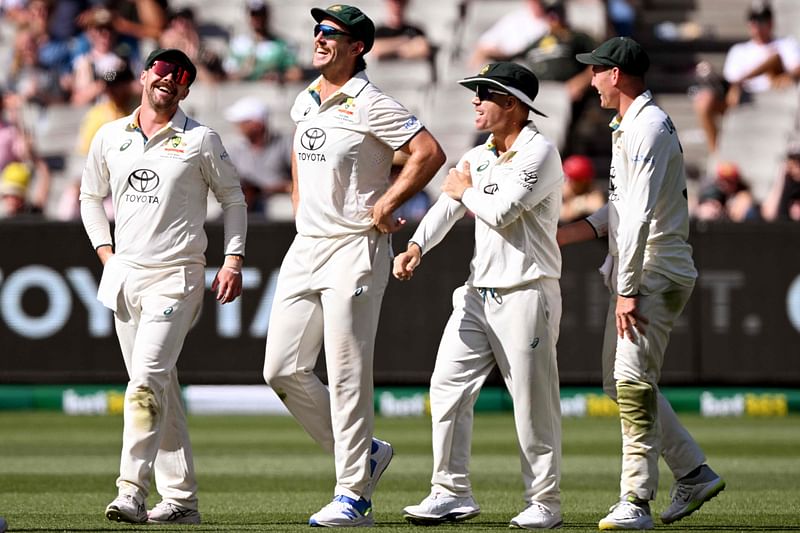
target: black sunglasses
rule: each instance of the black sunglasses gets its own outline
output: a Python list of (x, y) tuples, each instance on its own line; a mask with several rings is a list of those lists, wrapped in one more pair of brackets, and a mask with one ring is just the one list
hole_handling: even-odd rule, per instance
[(163, 78), (168, 76), (169, 74), (173, 74), (173, 80), (180, 85), (187, 85), (191, 77), (190, 71), (183, 66), (162, 60), (155, 60), (152, 65), (151, 68), (158, 76)]
[(501, 91), (494, 90), (485, 85), (477, 85), (475, 94), (480, 101), (491, 100), (493, 95), (510, 96), (508, 93)]
[(327, 38), (331, 37), (340, 36), (350, 36), (351, 34), (338, 29), (332, 26), (325, 24), (316, 24), (314, 27), (314, 37), (321, 33), (323, 37)]

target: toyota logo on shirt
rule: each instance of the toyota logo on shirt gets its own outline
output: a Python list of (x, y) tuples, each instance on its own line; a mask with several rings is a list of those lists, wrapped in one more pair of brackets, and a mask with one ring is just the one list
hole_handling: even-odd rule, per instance
[(128, 176), (128, 183), (132, 189), (140, 193), (148, 193), (154, 190), (158, 187), (160, 180), (158, 175), (153, 171), (149, 169), (136, 169)]
[(310, 128), (303, 132), (300, 139), (300, 142), (303, 148), (312, 151), (317, 150), (323, 146), (326, 140), (326, 135), (323, 129), (317, 128)]

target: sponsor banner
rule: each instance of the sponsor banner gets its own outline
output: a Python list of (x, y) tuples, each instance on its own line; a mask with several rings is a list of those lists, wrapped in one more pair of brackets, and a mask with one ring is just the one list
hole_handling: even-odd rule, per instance
[[(706, 417), (735, 416), (783, 416), (800, 413), (800, 389), (673, 388), (661, 390), (676, 412), (700, 414)], [(0, 410), (54, 410), (73, 415), (122, 415), (125, 386), (60, 386), (54, 385), (12, 386), (0, 386)], [(188, 413), (195, 415), (227, 414), (251, 415), (289, 415), (288, 410), (269, 386), (185, 386), (183, 391)], [(429, 389), (411, 387), (379, 388), (375, 392), (375, 410), (378, 415), (389, 417), (430, 416)], [(618, 417), (617, 405), (598, 388), (584, 388), (564, 387), (561, 391), (561, 408), (563, 417)], [(475, 405), (475, 412), (510, 412), (513, 406), (511, 398), (506, 389), (499, 387), (485, 387), (480, 393)]]
[[(662, 386), (701, 386), (709, 384), (742, 387), (769, 386), (793, 388), (800, 385), (800, 246), (786, 246), (800, 241), (800, 224), (696, 224), (691, 235), (695, 260), (700, 274), (692, 297), (672, 332), (662, 371)], [(0, 384), (89, 384), (124, 383), (127, 378), (110, 311), (95, 298), (102, 269), (80, 223), (5, 221), (0, 222), (0, 249), (14, 252), (0, 254)], [(201, 317), (186, 339), (178, 365), (181, 382), (188, 385), (262, 385), (264, 349), (280, 263), (295, 234), (293, 224), (250, 224), (242, 298), (220, 307), (209, 287), (222, 260), (223, 227), (212, 222), (206, 226), (209, 237), (206, 296)], [(378, 386), (428, 386), (442, 331), (452, 309), (452, 291), (466, 281), (474, 245), (474, 224), (466, 219), (455, 225), (441, 245), (430, 251), (410, 283), (389, 279), (382, 307), (375, 352), (374, 377)], [(563, 308), (558, 347), (559, 374), (562, 385), (582, 386), (601, 382), (600, 352), (610, 296), (597, 271), (607, 250), (604, 242), (596, 241), (564, 248), (561, 284)], [(410, 226), (392, 236), (395, 249), (403, 249), (414, 228)], [(305, 140), (310, 155), (324, 140), (320, 133), (309, 130)], [(136, 177), (137, 186), (144, 191), (154, 181), (141, 172)], [(491, 373), (487, 386), (503, 386), (499, 373)], [(590, 399), (588, 409), (606, 409), (601, 400)], [(316, 370), (324, 376), (323, 355)]]

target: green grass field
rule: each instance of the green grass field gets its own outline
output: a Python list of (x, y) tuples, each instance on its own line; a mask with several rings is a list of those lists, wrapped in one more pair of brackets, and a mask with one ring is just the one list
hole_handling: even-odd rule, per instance
[[(333, 464), (289, 417), (203, 417), (190, 418), (204, 524), (190, 529), (200, 531), (308, 531), (307, 518), (332, 497)], [(11, 531), (50, 531), (187, 530), (187, 526), (136, 526), (108, 522), (102, 515), (106, 504), (114, 497), (122, 417), (73, 417), (50, 413), (0, 412), (0, 514), (8, 519)], [(656, 527), (676, 531), (800, 531), (800, 417), (704, 419), (686, 416), (685, 423), (704, 447), (714, 468), (727, 478), (728, 488), (696, 514), (673, 525)], [(617, 497), (619, 465), (619, 435), (615, 419), (565, 419), (562, 489), (564, 531), (595, 531), (597, 522)], [(437, 526), (433, 531), (469, 531), (506, 530), (511, 517), (523, 507), (516, 442), (510, 415), (477, 415), (471, 472), (476, 497), (484, 512), (478, 517), (462, 524)], [(400, 513), (403, 506), (417, 502), (427, 494), (431, 467), (429, 421), (423, 418), (405, 419), (377, 419), (377, 435), (392, 442), (397, 453), (375, 496), (376, 530), (409, 532), (419, 528), (406, 523)], [(671, 478), (662, 468), (661, 491), (653, 507), (655, 514), (666, 506)]]

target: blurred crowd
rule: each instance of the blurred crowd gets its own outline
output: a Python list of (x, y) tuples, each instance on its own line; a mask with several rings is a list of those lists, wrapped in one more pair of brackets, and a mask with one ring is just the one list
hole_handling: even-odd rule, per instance
[[(302, 43), (292, 42), (273, 27), (270, 3), (264, 0), (240, 0), (229, 7), (245, 11), (246, 26), (224, 29), (194, 10), (186, 1), (176, 8), (166, 0), (0, 0), (2, 19), (0, 65), (5, 65), (0, 103), (0, 217), (43, 217), (62, 220), (77, 220), (80, 171), (92, 137), (101, 124), (130, 114), (142, 96), (139, 78), (143, 59), (154, 47), (182, 48), (198, 66), (200, 83), (223, 84), (230, 80), (280, 84), (310, 81), (317, 74), (307, 67), (310, 59), (298, 56)], [(467, 43), (463, 63), (470, 69), (492, 60), (514, 60), (527, 65), (542, 80), (562, 83), (571, 103), (565, 144), (561, 148), (565, 174), (563, 221), (576, 220), (604, 203), (608, 154), (594, 149), (609, 118), (591, 87), (591, 70), (575, 61), (575, 54), (591, 51), (598, 40), (614, 34), (638, 37), (643, 0), (597, 0), (607, 16), (604, 33), (592, 35), (571, 27), (569, 4), (586, 0), (519, 0), (517, 9), (502, 13), (474, 43)], [(732, 46), (722, 72), (716, 73), (708, 63), (700, 63), (691, 96), (713, 163), (689, 198), (693, 217), (704, 220), (800, 220), (800, 142), (787, 143), (784, 161), (767, 198), (759, 203), (750, 192), (747, 171), (716, 157), (719, 118), (736, 105), (746, 105), (751, 94), (795, 85), (800, 77), (800, 46), (794, 38), (774, 36), (772, 6), (760, 0), (752, 4), (745, 15), (751, 40)], [(223, 138), (240, 175), (253, 217), (269, 220), (291, 219), (291, 131), (277, 131), (271, 118), (282, 109), (270, 109), (255, 92), (230, 104), (223, 116), (237, 135)], [(381, 13), (370, 13), (378, 23), (374, 48), (367, 60), (378, 63), (411, 61), (438, 62), (450, 60), (425, 30), (435, 21), (408, 21), (407, 12), (411, 0), (384, 0)], [(54, 105), (85, 109), (72, 151), (61, 158), (43, 157), (29, 117)], [(425, 192), (405, 206), (403, 217), (418, 221), (432, 201)], [(446, 0), (457, 3), (464, 14), (473, 3), (491, 4), (493, 0)], [(397, 157), (394, 166), (401, 169), (404, 158)]]

